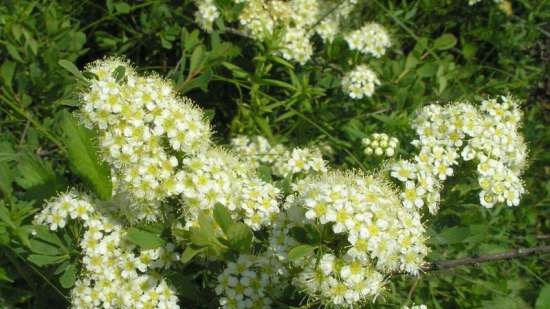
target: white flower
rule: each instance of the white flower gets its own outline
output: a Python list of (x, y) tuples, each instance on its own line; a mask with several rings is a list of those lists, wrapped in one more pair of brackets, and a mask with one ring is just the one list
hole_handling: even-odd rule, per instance
[(359, 65), (345, 75), (342, 80), (342, 87), (344, 91), (348, 94), (348, 96), (354, 99), (361, 99), (364, 97), (370, 97), (374, 93), (375, 87), (379, 85), (380, 82), (375, 72), (363, 64), (364, 65)]

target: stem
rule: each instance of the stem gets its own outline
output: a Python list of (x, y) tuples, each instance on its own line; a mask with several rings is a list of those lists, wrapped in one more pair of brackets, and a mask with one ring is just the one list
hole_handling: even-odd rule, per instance
[(119, 12), (108, 15), (101, 18), (81, 28), (80, 31), (84, 32), (85, 31), (103, 22), (114, 18), (121, 15), (126, 15), (136, 10), (159, 2), (157, 1), (149, 1), (151, 2), (147, 2), (139, 4), (138, 4), (130, 8), (128, 12)]
[(12, 109), (27, 120), (29, 122), (40, 132), (47, 138), (57, 146), (62, 152), (66, 152), (62, 142), (56, 137), (49, 132), (48, 129), (43, 126), (35, 119), (25, 110), (21, 108), (16, 104), (12, 102), (4, 96), (0, 96), (0, 100), (1, 99)]
[(440, 270), (451, 269), (457, 267), (464, 266), (477, 265), (481, 263), (503, 260), (513, 259), (538, 254), (546, 254), (550, 253), (550, 245), (544, 245), (546, 246), (541, 246), (526, 248), (521, 248), (509, 251), (498, 253), (485, 255), (477, 257), (469, 257), (452, 260), (436, 261), (431, 263), (422, 269), (427, 272)]

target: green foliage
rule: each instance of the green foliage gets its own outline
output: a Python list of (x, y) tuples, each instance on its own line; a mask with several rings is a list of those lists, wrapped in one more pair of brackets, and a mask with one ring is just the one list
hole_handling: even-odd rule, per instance
[(95, 140), (92, 132), (79, 124), (75, 118), (67, 112), (62, 112), (62, 124), (64, 139), (67, 150), (67, 155), (72, 169), (78, 176), (82, 177), (89, 186), (100, 198), (105, 200), (110, 198), (112, 194), (112, 187), (110, 171), (109, 167), (99, 158), (97, 145), (93, 144)]
[(130, 242), (135, 244), (144, 249), (154, 249), (164, 245), (165, 241), (158, 235), (154, 233), (144, 230), (132, 227), (128, 229), (127, 238)]
[[(53, 232), (32, 223), (32, 218), (49, 198), (74, 186), (112, 203), (110, 173), (97, 152), (95, 133), (79, 125), (70, 112), (79, 105), (78, 90), (90, 77), (79, 72), (84, 63), (109, 55), (126, 56), (143, 69), (156, 72), (172, 81), (179, 92), (192, 98), (208, 112), (220, 140), (239, 134), (262, 134), (272, 141), (299, 145), (324, 143), (334, 150), (327, 158), (335, 167), (377, 170), (383, 163), (363, 155), (360, 139), (374, 132), (385, 132), (402, 140), (398, 155), (409, 158), (417, 152), (409, 143), (414, 137), (409, 124), (417, 108), (434, 101), (445, 102), (510, 92), (524, 101), (524, 133), (530, 148), (529, 165), (525, 173), (528, 193), (517, 208), (482, 209), (477, 203), (478, 186), (470, 169), (448, 179), (439, 215), (429, 220), (431, 261), (494, 253), (514, 248), (548, 244), (550, 231), (549, 123), (549, 1), (512, 1), (513, 14), (507, 15), (489, 0), (472, 7), (460, 0), (370, 1), (357, 14), (364, 20), (375, 20), (391, 28), (393, 46), (386, 57), (367, 60), (382, 82), (373, 97), (354, 101), (340, 91), (341, 75), (363, 60), (348, 49), (341, 38), (323, 46), (317, 44), (313, 59), (301, 67), (273, 53), (274, 42), (257, 43), (230, 30), (237, 12), (225, 10), (212, 33), (200, 31), (192, 16), (196, 8), (191, 1), (51, 1), (7, 0), (0, 7), (0, 307), (27, 308), (65, 308), (68, 291), (74, 284), (82, 262), (77, 243), (82, 237), (79, 223), (70, 223), (65, 232)], [(418, 278), (401, 277), (390, 283), (381, 308), (400, 308), (403, 304), (424, 303), (430, 308), (550, 308), (550, 273), (547, 256), (534, 257), (428, 273)], [(224, 205), (217, 205), (212, 213), (201, 214), (198, 225), (186, 231), (177, 226), (179, 213), (166, 215), (174, 235), (192, 243), (180, 248), (182, 267), (170, 277), (181, 296), (181, 307), (216, 308), (210, 286), (219, 269), (209, 269), (197, 274), (191, 270), (208, 256), (218, 261), (234, 259), (236, 252), (251, 253), (258, 249), (257, 236), (245, 224), (234, 221)], [(288, 251), (290, 259), (298, 259), (322, 249), (323, 231), (309, 225), (289, 232), (300, 244)], [(166, 242), (163, 227), (141, 226), (129, 228), (127, 239), (143, 249), (156, 248)], [(270, 168), (261, 165), (257, 172), (264, 180), (271, 180)], [(117, 69), (115, 79), (123, 80), (125, 72)]]

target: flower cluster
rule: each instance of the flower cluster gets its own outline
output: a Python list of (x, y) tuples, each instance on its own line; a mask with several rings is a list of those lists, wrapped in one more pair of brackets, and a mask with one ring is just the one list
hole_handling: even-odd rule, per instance
[(186, 215), (186, 228), (199, 224), (199, 214), (203, 211), (212, 211), (216, 203), (220, 203), (230, 210), (235, 218), (243, 218), (244, 222), (255, 230), (266, 224), (279, 212), (278, 201), (279, 190), (271, 184), (263, 181), (254, 175), (252, 169), (229, 152), (219, 149), (213, 148), (200, 157), (183, 159), (183, 165), (187, 172), (181, 172), (176, 175), (178, 189), (188, 207)]
[(47, 203), (43, 210), (34, 217), (35, 223), (46, 225), (52, 230), (56, 230), (65, 227), (68, 219), (79, 219), (85, 221), (90, 220), (90, 215), (94, 210), (92, 205), (88, 198), (79, 196), (73, 192), (68, 192)]
[(525, 191), (520, 175), (525, 165), (527, 154), (527, 148), (522, 137), (518, 131), (521, 119), (521, 113), (514, 98), (503, 96), (497, 99), (484, 100), (479, 108), (467, 103), (458, 103), (447, 106), (430, 105), (421, 110), (413, 125), (420, 138), (412, 143), (420, 148), (420, 153), (411, 161), (400, 161), (392, 166), (391, 176), (404, 183), (405, 188), (402, 194), (403, 204), (406, 208), (427, 206), (432, 214), (438, 210), (439, 194), (443, 181), (453, 174), (453, 166), (458, 164), (459, 157), (465, 160), (477, 160), (478, 180), (481, 188), (480, 201), (483, 206), (489, 208), (500, 202), (504, 202), (509, 206), (519, 205), (519, 198)]
[[(110, 59), (90, 64), (89, 71), (98, 77), (91, 81), (89, 90), (83, 95), (82, 117), (86, 125), (98, 129), (103, 158), (110, 164), (114, 173), (113, 177), (118, 195), (130, 195), (129, 204), (137, 208), (126, 213), (139, 219), (155, 219), (158, 215), (160, 202), (169, 196), (180, 196), (185, 205), (187, 227), (195, 225), (199, 213), (205, 210), (211, 211), (216, 203), (221, 203), (233, 211), (236, 218), (241, 218), (255, 230), (266, 224), (279, 210), (277, 201), (279, 190), (257, 177), (254, 170), (231, 153), (210, 145), (210, 126), (204, 121), (202, 112), (187, 99), (176, 96), (171, 86), (160, 78), (138, 76), (128, 64), (116, 59)], [(117, 76), (121, 69), (125, 72), (123, 77)], [(305, 156), (293, 155), (298, 160)], [(310, 165), (300, 166), (305, 169)]]
[[(228, 262), (225, 269), (217, 278), (216, 292), (220, 297), (220, 304), (222, 309), (246, 309), (251, 308), (256, 309), (271, 308), (272, 299), (282, 294), (287, 286), (284, 281), (288, 278), (288, 270), (285, 266), (288, 261), (287, 253), (291, 247), (296, 246), (296, 241), (290, 236), (290, 228), (295, 225), (289, 218), (293, 211), (287, 211), (278, 214), (269, 227), (269, 237), (265, 249), (257, 255), (241, 254), (235, 262)], [(294, 220), (301, 221), (300, 216)]]
[(371, 265), (366, 264), (356, 259), (351, 258), (347, 255), (342, 258), (339, 258), (332, 254), (325, 254), (321, 257), (317, 267), (315, 260), (309, 260), (303, 270), (294, 280), (295, 284), (304, 288), (307, 294), (320, 298), (323, 303), (335, 306), (353, 306), (360, 302), (364, 302), (367, 297), (371, 297), (377, 295), (382, 290), (384, 278), (382, 274), (374, 269)]
[(310, 296), (319, 298), (327, 304), (342, 305), (353, 305), (375, 296), (380, 292), (386, 276), (397, 270), (417, 275), (428, 251), (425, 242), (424, 230), (419, 213), (414, 209), (403, 208), (396, 192), (391, 186), (377, 177), (350, 173), (330, 172), (325, 175), (307, 178), (293, 185), (296, 195), (287, 202), (305, 209), (305, 218), (321, 225), (330, 224), (333, 234), (345, 234), (348, 245), (336, 244), (343, 252), (340, 258), (337, 251), (323, 254), (320, 263), (306, 263), (303, 271), (296, 281), (298, 285), (304, 288)]
[(269, 260), (262, 256), (258, 256), (243, 254), (234, 262), (228, 262), (226, 267), (222, 273), (218, 276), (218, 282), (215, 291), (220, 297), (220, 307), (226, 309), (246, 309), (250, 308), (257, 309), (264, 309), (271, 308), (271, 298), (268, 294), (270, 287), (271, 289), (276, 278), (276, 274), (268, 272)]
[[(142, 208), (138, 213), (149, 214), (148, 219), (153, 219), (156, 214), (146, 209), (155, 209), (155, 202), (159, 202), (172, 192), (173, 181), (179, 162), (172, 152), (176, 151), (191, 155), (199, 153), (209, 146), (210, 128), (203, 116), (202, 111), (195, 107), (190, 100), (176, 96), (170, 84), (156, 76), (144, 77), (138, 76), (131, 66), (118, 59), (110, 59), (95, 62), (88, 66), (88, 71), (94, 74), (98, 79), (91, 79), (89, 87), (82, 97), (81, 117), (87, 126), (98, 130), (98, 136), (104, 160), (108, 162), (113, 171), (118, 191), (127, 192), (141, 202), (135, 204)], [(170, 148), (166, 149), (164, 140)]]
[(216, 19), (220, 16), (220, 12), (216, 6), (214, 0), (197, 0), (195, 2), (197, 6), (197, 10), (195, 14), (195, 18), (200, 27), (205, 30), (209, 32), (213, 31), (213, 24)]
[(256, 168), (263, 164), (271, 167), (273, 174), (282, 177), (286, 177), (294, 174), (321, 173), (325, 173), (327, 170), (326, 164), (322, 157), (321, 152), (318, 148), (297, 148), (289, 149), (279, 143), (273, 146), (263, 136), (255, 136), (250, 138), (245, 136), (237, 136), (230, 141), (233, 148), (249, 166)]
[(345, 39), (348, 45), (351, 50), (357, 50), (364, 54), (369, 54), (378, 58), (384, 55), (387, 48), (391, 46), (390, 36), (384, 27), (376, 23), (367, 23), (360, 28), (345, 35)]
[[(294, 61), (303, 64), (310, 60), (313, 52), (312, 35), (318, 34), (322, 41), (330, 43), (342, 32), (341, 26), (352, 11), (357, 2), (356, 0), (346, 0), (336, 3), (326, 0), (293, 0), (289, 1), (273, 0), (234, 0), (235, 4), (243, 6), (239, 15), (239, 22), (247, 36), (259, 41), (263, 41), (275, 38), (279, 39), (279, 52), (285, 59)], [(382, 55), (389, 44), (389, 37), (383, 28), (376, 24), (363, 26), (362, 30), (368, 30), (368, 39), (358, 39), (358, 30), (347, 35), (356, 45), (349, 45), (353, 49), (358, 49), (354, 46), (360, 46), (362, 51), (368, 51), (373, 54)], [(196, 19), (201, 27), (207, 31), (211, 31), (213, 21), (218, 17), (219, 13), (212, 0), (197, 0), (197, 6)]]
[[(421, 150), (411, 161), (401, 160), (392, 165), (390, 175), (403, 183), (405, 189), (401, 193), (380, 175), (366, 175), (355, 172), (328, 171), (319, 148), (290, 148), (271, 144), (263, 137), (237, 137), (232, 140), (233, 151), (213, 146), (210, 140), (210, 126), (204, 121), (202, 112), (187, 99), (179, 98), (167, 82), (155, 76), (141, 77), (126, 63), (117, 59), (108, 59), (90, 64), (89, 71), (95, 75), (82, 97), (82, 122), (97, 131), (102, 158), (111, 166), (116, 193), (111, 201), (103, 203), (70, 191), (53, 200), (35, 217), (36, 223), (48, 225), (51, 230), (63, 228), (69, 218), (82, 220), (84, 233), (80, 243), (83, 254), (81, 275), (71, 293), (71, 301), (74, 308), (178, 308), (175, 291), (161, 275), (178, 259), (171, 244), (150, 250), (140, 250), (129, 241), (125, 225), (134, 223), (134, 219), (156, 219), (166, 198), (183, 212), (186, 229), (200, 224), (200, 214), (211, 214), (216, 204), (221, 203), (229, 210), (233, 219), (242, 221), (255, 231), (262, 230), (257, 236), (266, 242), (255, 244), (256, 255), (244, 254), (229, 262), (218, 278), (216, 289), (223, 309), (256, 309), (269, 308), (273, 299), (290, 283), (325, 305), (353, 307), (376, 297), (382, 290), (387, 280), (395, 271), (418, 275), (428, 251), (419, 209), (426, 205), (433, 214), (437, 209), (442, 185), (460, 159), (477, 161), (481, 204), (488, 208), (501, 201), (516, 206), (525, 190), (520, 177), (525, 165), (527, 148), (519, 132), (522, 115), (515, 100), (509, 96), (486, 100), (478, 107), (463, 102), (447, 106), (429, 105), (420, 111), (413, 125), (419, 137), (412, 143)], [(282, 13), (291, 5), (308, 8), (314, 4), (314, 0), (294, 0), (289, 2), (269, 2), (280, 15), (276, 22), (291, 18), (307, 24), (319, 13), (315, 10), (288, 10), (289, 17)], [(328, 236), (311, 248), (311, 254), (291, 260), (288, 253), (299, 244), (294, 238), (295, 232), (312, 228)], [(374, 134), (363, 144), (375, 155), (393, 156), (398, 140), (385, 134)], [(280, 207), (281, 190), (257, 175), (257, 168), (268, 165), (275, 176), (292, 179), (291, 192)], [(426, 309), (422, 304), (410, 309)], [(245, 1), (245, 8), (256, 0)]]
[(63, 227), (64, 220), (68, 217), (81, 219), (86, 230), (80, 242), (83, 254), (83, 269), (80, 276), (71, 292), (71, 301), (73, 308), (143, 308), (174, 309), (179, 308), (175, 292), (165, 281), (152, 273), (168, 267), (179, 258), (173, 251), (173, 245), (169, 245), (156, 249), (138, 251), (136, 247), (126, 240), (126, 234), (121, 224), (114, 219), (104, 215), (95, 209), (87, 198), (78, 196), (72, 192), (60, 196), (52, 201), (48, 202), (44, 210), (35, 217), (36, 224), (47, 224), (53, 231)]
[(348, 94), (348, 96), (354, 99), (361, 99), (364, 97), (370, 97), (374, 92), (376, 86), (379, 86), (380, 82), (375, 72), (371, 70), (368, 66), (362, 64), (357, 66), (352, 70), (350, 72), (346, 73), (342, 80), (342, 87), (344, 92)]
[(384, 133), (373, 133), (370, 137), (362, 139), (362, 143), (365, 147), (364, 152), (367, 155), (371, 155), (391, 157), (395, 155), (395, 149), (397, 148), (399, 141), (396, 137), (391, 137)]

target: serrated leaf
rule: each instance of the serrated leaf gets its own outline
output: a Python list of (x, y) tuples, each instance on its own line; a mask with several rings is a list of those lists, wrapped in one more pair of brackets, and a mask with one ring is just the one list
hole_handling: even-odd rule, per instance
[(51, 196), (64, 187), (63, 179), (57, 176), (48, 162), (44, 161), (29, 153), (25, 153), (19, 156), (14, 181), (20, 186), (26, 190), (22, 198), (28, 200), (41, 200)]
[(310, 245), (300, 245), (291, 249), (288, 253), (288, 255), (289, 259), (294, 261), (309, 255), (313, 253), (314, 251), (314, 247)]
[(42, 255), (46, 255), (53, 256), (58, 255), (61, 253), (57, 247), (47, 243), (35, 239), (31, 239), (30, 242), (30, 247), (33, 253), (36, 253)]
[(45, 226), (40, 225), (34, 227), (34, 233), (35, 231), (34, 237), (42, 240), (51, 244), (55, 245), (59, 248), (64, 247), (64, 245), (59, 237)]
[(20, 156), (17, 168), (18, 170), (18, 175), (16, 179), (17, 184), (25, 189), (42, 185), (47, 184), (51, 185), (55, 178), (55, 175), (52, 168), (47, 164), (29, 153), (26, 153)]
[(68, 156), (72, 168), (77, 175), (80, 176), (101, 199), (105, 200), (110, 198), (112, 194), (112, 187), (110, 170), (104, 162), (99, 158), (97, 147), (94, 143), (93, 133), (78, 123), (70, 113), (64, 111), (63, 116), (63, 129), (65, 137), (65, 144), (67, 148)]
[(34, 264), (38, 266), (42, 266), (56, 264), (61, 262), (67, 258), (66, 256), (51, 256), (47, 255), (31, 254), (27, 259)]
[(216, 203), (215, 207), (214, 205), (213, 215), (216, 222), (219, 225), (223, 232), (227, 234), (230, 227), (230, 226), (234, 224), (233, 220), (232, 220), (230, 212), (228, 211), (226, 207), (219, 203)]
[(245, 224), (241, 222), (231, 225), (227, 233), (227, 236), (230, 247), (242, 253), (246, 253), (249, 252), (252, 242), (253, 234), (249, 227)]
[(165, 241), (158, 235), (142, 230), (132, 227), (127, 230), (127, 239), (131, 242), (135, 244), (144, 249), (154, 249), (164, 245)]

